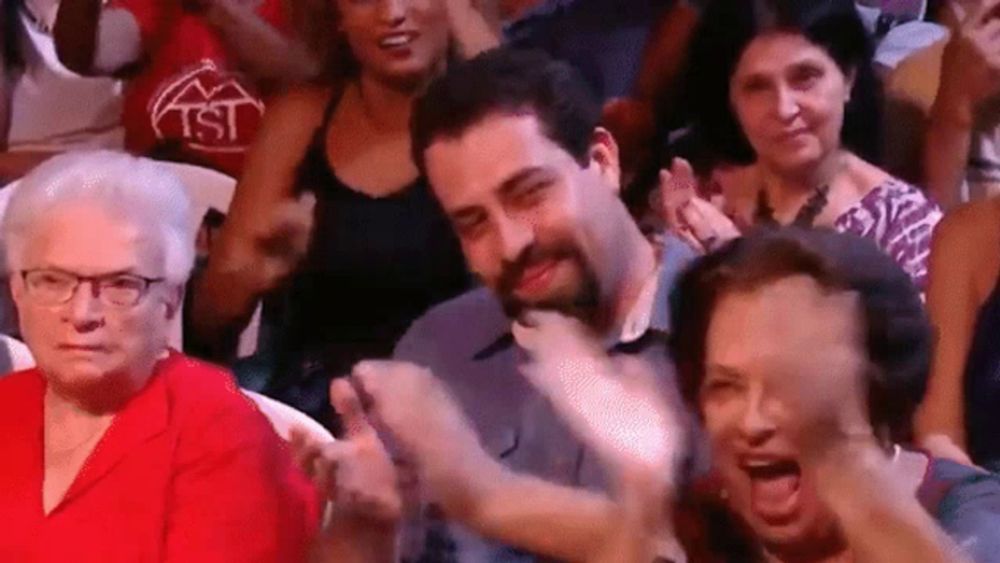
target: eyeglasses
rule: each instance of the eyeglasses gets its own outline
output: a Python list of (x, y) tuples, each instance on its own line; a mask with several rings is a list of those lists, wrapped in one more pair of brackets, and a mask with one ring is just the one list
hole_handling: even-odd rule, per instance
[(109, 307), (126, 308), (136, 306), (147, 292), (152, 284), (162, 282), (166, 278), (149, 278), (131, 274), (111, 274), (99, 276), (82, 276), (60, 270), (48, 269), (35, 269), (20, 272), (29, 296), (38, 303), (45, 306), (63, 305), (72, 299), (81, 283), (89, 281), (93, 297)]

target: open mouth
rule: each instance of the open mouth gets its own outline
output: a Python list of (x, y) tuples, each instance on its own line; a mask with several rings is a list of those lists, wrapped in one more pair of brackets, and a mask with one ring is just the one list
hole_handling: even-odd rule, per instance
[(801, 485), (801, 469), (794, 460), (768, 460), (766, 461), (746, 461), (740, 465), (750, 479), (750, 498), (752, 511), (760, 518), (770, 524), (780, 524), (786, 522), (795, 516), (798, 508)]
[(397, 32), (395, 33), (387, 34), (381, 37), (378, 43), (380, 48), (387, 50), (392, 50), (403, 49), (409, 47), (417, 37), (417, 34), (413, 32)]

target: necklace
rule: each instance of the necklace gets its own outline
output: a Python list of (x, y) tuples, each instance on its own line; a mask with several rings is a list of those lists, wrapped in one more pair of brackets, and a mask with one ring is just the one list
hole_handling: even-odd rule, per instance
[[(797, 213), (791, 224), (798, 227), (813, 227), (815, 220), (828, 204), (829, 185), (825, 184), (816, 188)], [(758, 192), (756, 208), (754, 215), (754, 222), (759, 225), (778, 226), (778, 222), (774, 216), (774, 210), (770, 203), (766, 190), (762, 189)]]

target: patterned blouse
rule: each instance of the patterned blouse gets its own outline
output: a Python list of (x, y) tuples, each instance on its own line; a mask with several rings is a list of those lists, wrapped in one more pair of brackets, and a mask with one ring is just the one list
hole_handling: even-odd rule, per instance
[(842, 214), (835, 222), (834, 229), (840, 232), (851, 233), (871, 240), (882, 250), (895, 260), (904, 271), (908, 273), (922, 294), (926, 289), (928, 260), (933, 230), (943, 215), (941, 209), (919, 189), (898, 179), (893, 178), (874, 188), (857, 203)]

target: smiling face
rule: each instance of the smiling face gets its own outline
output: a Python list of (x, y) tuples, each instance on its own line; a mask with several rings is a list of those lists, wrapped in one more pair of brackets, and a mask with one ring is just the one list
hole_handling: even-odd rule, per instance
[(446, 57), (449, 43), (449, 30), (443, 0), (337, 0), (342, 28), (352, 52), (362, 68), (362, 72), (389, 83), (409, 87), (422, 83), (443, 63)]
[(839, 147), (845, 107), (850, 95), (852, 82), (824, 49), (810, 42), (803, 35), (788, 33), (769, 33), (755, 38), (745, 49), (730, 80), (730, 102), (743, 131), (758, 157), (765, 164), (784, 172), (797, 173), (819, 165)]
[(617, 148), (608, 133), (597, 130), (588, 165), (582, 166), (570, 153), (543, 133), (534, 114), (502, 115), (488, 116), (466, 129), (459, 137), (434, 140), (425, 153), (428, 177), (438, 198), (457, 231), (469, 268), (502, 299), (510, 316), (515, 317), (526, 308), (554, 309), (579, 317), (594, 309), (612, 287), (624, 253), (615, 248), (621, 221), (630, 220), (618, 196)]
[[(163, 283), (153, 284), (135, 307), (110, 307), (94, 296), (89, 281), (79, 285), (69, 302), (59, 305), (45, 305), (32, 298), (20, 274), (11, 277), (12, 294), (18, 309), (23, 337), (50, 384), (68, 395), (93, 393), (97, 389), (123, 385), (127, 388), (142, 384), (165, 347), (170, 318), (178, 311), (180, 291)], [(53, 269), (84, 276), (127, 273), (150, 278), (163, 278), (165, 262), (162, 244), (142, 235), (137, 227), (91, 204), (71, 203), (55, 208), (27, 233), (17, 266), (20, 270)]]
[(699, 394), (700, 407), (713, 449), (714, 462), (728, 492), (730, 507), (751, 527), (758, 539), (772, 551), (813, 552), (836, 548), (841, 542), (831, 513), (819, 500), (812, 477), (801, 470), (800, 453), (792, 440), (789, 404), (775, 390), (775, 381), (789, 380), (806, 381), (827, 378), (832, 365), (861, 369), (867, 360), (857, 337), (857, 311), (845, 304), (844, 295), (827, 293), (811, 278), (799, 275), (776, 281), (753, 291), (728, 293), (716, 304), (707, 335), (704, 379)]

